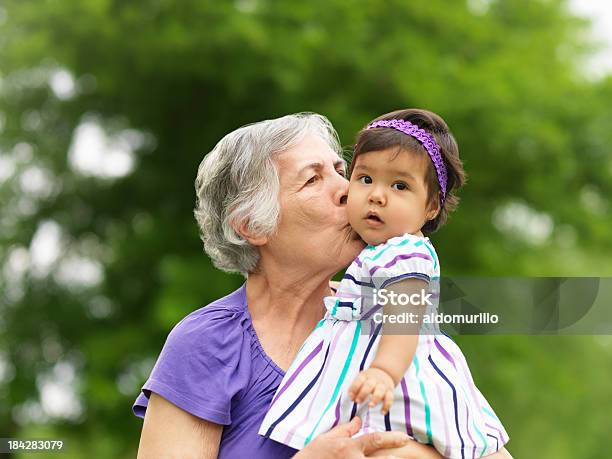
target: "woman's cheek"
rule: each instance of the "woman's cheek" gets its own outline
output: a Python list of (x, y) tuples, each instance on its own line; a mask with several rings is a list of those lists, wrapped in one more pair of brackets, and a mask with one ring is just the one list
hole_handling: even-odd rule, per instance
[(311, 229), (320, 228), (324, 222), (329, 220), (329, 209), (326, 210), (319, 199), (313, 198), (305, 201), (300, 207), (300, 219), (303, 226)]

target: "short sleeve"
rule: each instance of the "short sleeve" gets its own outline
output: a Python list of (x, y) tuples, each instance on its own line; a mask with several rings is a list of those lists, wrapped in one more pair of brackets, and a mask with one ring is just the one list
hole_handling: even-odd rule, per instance
[(133, 407), (134, 415), (144, 418), (151, 392), (154, 392), (180, 408), (202, 419), (218, 424), (227, 425), (231, 423), (231, 405), (241, 394), (248, 382), (249, 364), (250, 360), (247, 355), (243, 357), (245, 336), (240, 321), (242, 312), (218, 306), (210, 305), (190, 314), (178, 323), (170, 333), (151, 373)]
[(395, 282), (408, 278), (414, 278), (421, 279), (429, 283), (435, 275), (437, 268), (437, 256), (428, 239), (407, 234), (403, 236), (393, 238), (385, 243), (378, 246), (363, 259), (364, 268), (371, 277), (373, 285), (377, 288), (381, 289)]

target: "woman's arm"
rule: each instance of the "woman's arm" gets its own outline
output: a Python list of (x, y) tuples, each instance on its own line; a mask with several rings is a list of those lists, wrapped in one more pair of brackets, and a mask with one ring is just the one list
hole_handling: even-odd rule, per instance
[(203, 420), (181, 409), (155, 393), (151, 393), (143, 425), (138, 452), (138, 459), (161, 458), (185, 458), (212, 459), (217, 458), (223, 426)]

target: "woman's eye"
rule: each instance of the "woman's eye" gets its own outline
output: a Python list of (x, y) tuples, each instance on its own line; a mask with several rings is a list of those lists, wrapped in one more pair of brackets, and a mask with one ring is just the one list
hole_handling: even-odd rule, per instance
[(318, 179), (319, 178), (318, 175), (315, 175), (306, 182), (307, 185), (314, 184)]
[(405, 190), (407, 189), (407, 185), (405, 183), (399, 182), (397, 182), (392, 185), (396, 190)]
[(346, 173), (345, 171), (341, 169), (337, 169), (338, 174), (342, 176), (342, 177), (346, 177)]
[(365, 175), (363, 176), (362, 176), (358, 179), (361, 183), (366, 184), (371, 184), (372, 182), (372, 180), (370, 176)]

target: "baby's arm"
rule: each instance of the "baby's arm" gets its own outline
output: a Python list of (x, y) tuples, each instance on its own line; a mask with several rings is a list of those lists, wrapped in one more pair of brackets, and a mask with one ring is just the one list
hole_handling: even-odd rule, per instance
[[(400, 305), (396, 300), (395, 304), (389, 303), (385, 305), (383, 309), (385, 317), (394, 316), (398, 317), (403, 313), (412, 313), (413, 323), (397, 324), (383, 323), (383, 330), (378, 349), (370, 367), (359, 374), (349, 389), (349, 395), (352, 400), (362, 403), (370, 396), (369, 406), (374, 406), (383, 401), (382, 413), (386, 414), (390, 408), (393, 398), (393, 391), (409, 367), (413, 359), (418, 342), (418, 334), (425, 308), (423, 303)], [(427, 292), (428, 283), (420, 279), (410, 278), (392, 284), (386, 288), (387, 292), (386, 299), (392, 299), (392, 293), (418, 296), (422, 298), (421, 291)]]

